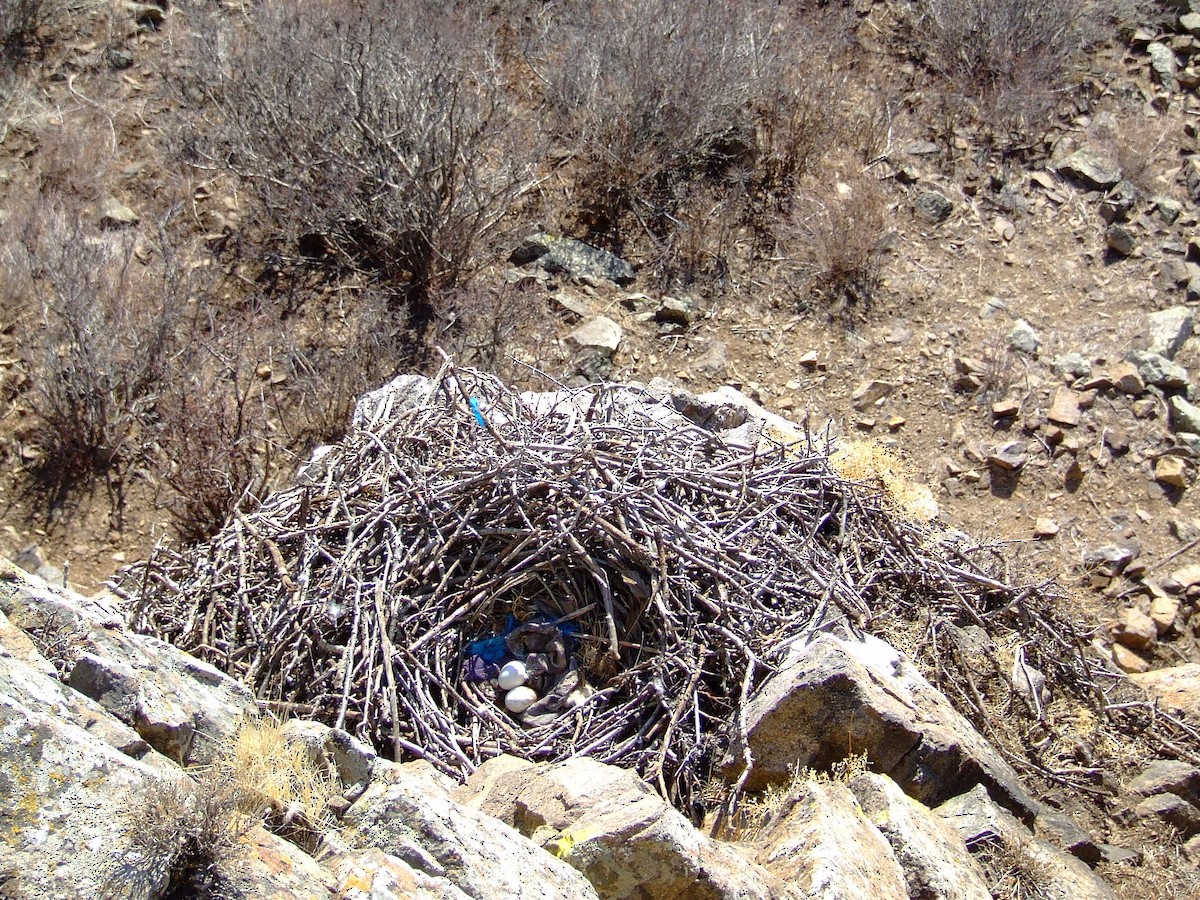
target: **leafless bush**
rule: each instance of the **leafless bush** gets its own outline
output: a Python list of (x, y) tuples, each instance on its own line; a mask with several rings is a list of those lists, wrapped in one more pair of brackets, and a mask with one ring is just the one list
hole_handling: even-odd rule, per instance
[(541, 65), (554, 126), (573, 158), (569, 177), (580, 222), (591, 234), (616, 245), (643, 232), (659, 245), (669, 244), (677, 227), (677, 215), (699, 184), (727, 182), (730, 197), (737, 193), (748, 201), (785, 194), (820, 155), (830, 139), (836, 111), (836, 81), (806, 53), (799, 23), (774, 4), (730, 4), (709, 0), (653, 0), (640, 4), (566, 4), (549, 30)]
[(39, 423), (34, 439), (44, 455), (39, 469), (47, 481), (60, 488), (101, 475), (118, 491), (125, 470), (141, 454), (142, 422), (158, 396), (187, 302), (187, 296), (135, 258), (133, 241), (118, 235), (92, 232), (59, 210), (31, 225), (20, 241), (37, 288), (35, 318), (24, 343), (24, 363), (32, 385), (31, 405)]
[(950, 91), (975, 105), (979, 120), (993, 124), (998, 130), (1027, 134), (1039, 132), (1078, 72), (1082, 52), (1101, 38), (1115, 6), (1111, 0), (913, 0), (911, 30), (913, 43), (927, 67), (944, 79)]
[(234, 170), (258, 186), (273, 228), (295, 256), (303, 236), (321, 257), (369, 271), (385, 284), (398, 285), (413, 302), (414, 326), (428, 325), (436, 293), (463, 280), (493, 256), (493, 244), (531, 180), (536, 150), (522, 135), (506, 99), (506, 77), (494, 53), (495, 34), (477, 3), (426, 0), (398, 5), (376, 0), (350, 3), (271, 0), (258, 8), (247, 31), (212, 49), (219, 68), (201, 80), (218, 112), (207, 126), (214, 139), (196, 138), (195, 147), (204, 161)]
[(838, 183), (833, 188), (813, 187), (802, 194), (795, 217), (795, 252), (800, 271), (808, 278), (804, 288), (814, 303), (834, 315), (852, 315), (868, 305), (879, 285), (882, 258), (885, 247), (887, 216), (886, 198), (877, 183), (863, 177), (851, 183)]
[(544, 362), (542, 342), (555, 331), (542, 292), (524, 290), (510, 285), (491, 286), (471, 285), (459, 289), (450, 294), (443, 303), (443, 319), (438, 330), (437, 341), (457, 362), (479, 368), (505, 378), (519, 379), (522, 373), (510, 361), (514, 357), (539, 365)]
[(61, 13), (64, 5), (61, 0), (0, 0), (0, 70), (15, 68), (26, 59), (38, 40), (40, 31), (54, 22)]
[(131, 833), (132, 864), (148, 873), (168, 875), (168, 884), (161, 897), (214, 898), (223, 896), (219, 865), (237, 854), (239, 840), (252, 822), (237, 811), (243, 795), (235, 780), (219, 773), (209, 772), (197, 780), (163, 784), (140, 799), (140, 828)]

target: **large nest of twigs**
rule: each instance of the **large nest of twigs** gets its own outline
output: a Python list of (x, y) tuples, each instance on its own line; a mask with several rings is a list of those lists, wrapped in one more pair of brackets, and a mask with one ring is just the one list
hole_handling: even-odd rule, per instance
[[(165, 547), (123, 572), (115, 588), (132, 602), (135, 624), (242, 678), (263, 701), (351, 730), (395, 758), (419, 757), (460, 778), (497, 753), (553, 761), (580, 754), (635, 769), (684, 810), (697, 802), (729, 739), (739, 701), (769, 674), (795, 639), (837, 621), (879, 632), (903, 621), (932, 648), (942, 627), (985, 626), (990, 633), (1028, 629), (1021, 658), (1086, 699), (1097, 689), (1094, 668), (1042, 589), (1011, 587), (981, 566), (963, 546), (896, 510), (887, 491), (849, 480), (831, 465), (827, 444), (793, 430), (747, 425), (730, 436), (685, 419), (664, 395), (617, 385), (521, 396), (491, 378), (448, 367), (433, 379), (407, 378), (364, 399), (349, 435), (303, 472), (296, 487), (274, 495), (253, 513), (238, 516), (209, 543), (182, 553)], [(509, 712), (494, 684), (468, 679), (471, 646), (523, 621), (568, 626), (571, 666), (588, 686), (553, 715), (529, 718)]]

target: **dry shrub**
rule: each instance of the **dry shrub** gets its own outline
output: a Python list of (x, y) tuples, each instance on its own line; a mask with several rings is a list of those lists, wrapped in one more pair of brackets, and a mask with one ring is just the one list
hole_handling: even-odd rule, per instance
[(132, 832), (130, 849), (135, 857), (134, 866), (152, 876), (167, 874), (168, 884), (160, 895), (166, 900), (182, 900), (186, 898), (215, 898), (224, 896), (220, 866), (237, 855), (239, 841), (253, 822), (238, 811), (242, 798), (238, 784), (224, 774), (211, 771), (194, 780), (164, 783), (139, 801), (139, 812), (135, 817), (143, 826)]
[(478, 4), (425, 0), (397, 5), (378, 0), (351, 4), (273, 0), (257, 7), (241, 33), (220, 34), (208, 53), (214, 70), (200, 73), (190, 88), (208, 93), (211, 117), (193, 141), (193, 150), (209, 163), (234, 171), (256, 187), (267, 215), (267, 228), (277, 236), (285, 255), (313, 253), (366, 272), (412, 302), (412, 326), (422, 330), (433, 320), (432, 297), (461, 282), (496, 255), (496, 245), (523, 192), (532, 184), (537, 149), (507, 103), (507, 77), (495, 54), (496, 30)]
[(451, 291), (439, 301), (442, 319), (437, 336), (438, 345), (445, 349), (456, 362), (472, 366), (511, 380), (519, 380), (523, 366), (513, 363), (514, 359), (540, 368), (549, 349), (545, 345), (553, 340), (557, 330), (542, 292), (511, 285), (488, 286), (472, 285)]
[(1054, 889), (1055, 879), (1044, 861), (1040, 860), (1030, 844), (1006, 839), (995, 839), (971, 848), (976, 859), (980, 862), (989, 881), (992, 897), (996, 900), (1050, 900), (1061, 895)]
[(652, 0), (635, 4), (565, 4), (550, 11), (539, 68), (544, 74), (549, 113), (569, 164), (565, 171), (570, 193), (567, 200), (579, 231), (617, 250), (630, 240), (649, 243), (650, 272), (665, 280), (687, 280), (690, 260), (702, 260), (705, 254), (685, 246), (695, 242), (705, 221), (740, 224), (788, 195), (797, 178), (812, 167), (832, 138), (840, 87), (825, 59), (809, 51), (808, 35), (792, 11), (764, 3), (729, 4), (710, 0)]
[(63, 12), (65, 4), (60, 0), (0, 0), (0, 70), (11, 70), (17, 68), (28, 59), (36, 48), (40, 38), (44, 37), (43, 31), (54, 23)]
[(1151, 120), (1138, 116), (1118, 118), (1114, 129), (1100, 135), (1110, 146), (1124, 179), (1131, 183), (1142, 196), (1150, 197), (1163, 193), (1170, 180), (1163, 177), (1177, 162), (1182, 146), (1183, 133), (1178, 126), (1165, 119)]
[(268, 825), (294, 842), (311, 846), (313, 840), (330, 821), (327, 803), (342, 792), (335, 774), (313, 764), (306, 749), (301, 743), (287, 740), (281, 723), (270, 717), (244, 723), (228, 752), (215, 766), (220, 777), (236, 784), (240, 810), (257, 819), (266, 814)]
[(807, 279), (805, 289), (813, 305), (834, 315), (850, 318), (866, 309), (880, 284), (882, 260), (886, 242), (887, 208), (885, 196), (877, 183), (866, 177), (849, 183), (840, 182), (831, 187), (815, 186), (801, 194), (794, 217), (794, 257), (800, 271)]
[(1080, 69), (1083, 53), (1103, 37), (1116, 5), (1107, 0), (916, 0), (910, 5), (910, 40), (926, 67), (942, 78), (948, 92), (970, 104), (978, 121), (995, 130), (998, 135), (1039, 136), (1062, 96), (1070, 89)]

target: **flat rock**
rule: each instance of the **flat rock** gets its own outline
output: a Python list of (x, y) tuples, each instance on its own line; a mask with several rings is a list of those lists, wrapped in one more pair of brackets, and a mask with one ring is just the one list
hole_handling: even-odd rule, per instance
[(1108, 379), (1113, 387), (1120, 392), (1129, 395), (1136, 396), (1145, 392), (1145, 383), (1136, 366), (1128, 362), (1122, 362), (1113, 366), (1107, 374)]
[(782, 880), (796, 887), (800, 896), (823, 900), (856, 900), (868, 897), (878, 900), (906, 900), (909, 896), (904, 873), (891, 846), (864, 815), (849, 788), (845, 783), (808, 781), (792, 790), (755, 843), (757, 861)]
[(1186, 836), (1193, 836), (1200, 832), (1200, 809), (1180, 796), (1170, 793), (1164, 793), (1150, 796), (1138, 803), (1133, 812), (1141, 818), (1157, 818), (1165, 822)]
[(1155, 642), (1159, 633), (1155, 622), (1147, 615), (1136, 608), (1129, 608), (1124, 612), (1118, 625), (1114, 632), (1114, 637), (1120, 644), (1135, 650), (1145, 649)]
[(102, 228), (117, 229), (129, 227), (138, 223), (139, 217), (134, 211), (113, 196), (107, 196), (101, 201), (99, 213), (99, 222)]
[(1120, 574), (1136, 557), (1135, 551), (1130, 547), (1114, 544), (1110, 544), (1088, 550), (1083, 557), (1083, 566), (1085, 570), (1109, 577), (1114, 577)]
[(480, 900), (503, 897), (515, 900), (541, 900), (546, 897), (596, 898), (596, 893), (584, 877), (574, 868), (551, 855), (507, 825), (493, 817), (430, 792), (424, 779), (412, 777), (400, 767), (391, 770), (392, 783), (373, 783), (343, 816), (344, 838), (356, 849), (377, 848), (432, 878), (446, 879), (469, 897)]
[(1069, 388), (1060, 386), (1055, 392), (1050, 408), (1047, 413), (1048, 420), (1064, 427), (1072, 427), (1078, 425), (1081, 416), (1080, 405), (1080, 395), (1075, 391)]
[(1172, 593), (1182, 593), (1194, 586), (1200, 584), (1200, 563), (1194, 563), (1179, 568), (1172, 571), (1167, 578), (1163, 580), (1162, 585), (1163, 589)]
[(1200, 769), (1186, 762), (1179, 760), (1154, 760), (1146, 765), (1139, 774), (1124, 787), (1127, 792), (1142, 797), (1168, 793), (1177, 795), (1193, 803), (1200, 803)]
[(1176, 306), (1167, 309), (1150, 313), (1148, 317), (1149, 351), (1173, 360), (1176, 354), (1193, 332), (1194, 322), (1194, 315), (1191, 309), (1185, 306)]
[(1121, 179), (1121, 172), (1118, 164), (1112, 156), (1095, 148), (1085, 147), (1072, 154), (1058, 163), (1055, 169), (1061, 174), (1079, 182), (1089, 189), (1106, 190), (1116, 185)]
[(1113, 661), (1119, 669), (1127, 674), (1139, 674), (1149, 671), (1151, 667), (1148, 661), (1129, 648), (1119, 643), (1114, 643), (1112, 647), (1112, 655)]
[(1166, 709), (1178, 713), (1182, 713), (1200, 721), (1200, 664), (1188, 663), (1182, 665), (1158, 669), (1142, 674), (1129, 676), (1133, 681), (1144, 689)]
[(892, 393), (896, 387), (894, 383), (877, 380), (861, 383), (852, 394), (851, 398), (854, 409), (863, 410), (875, 404)]
[[(1023, 818), (1032, 820), (1039, 808), (1012, 768), (919, 672), (913, 663), (885, 642), (868, 634), (861, 639), (825, 634), (793, 646), (779, 672), (764, 683), (746, 705), (746, 735), (754, 763), (746, 785), (752, 791), (787, 782), (797, 767), (823, 769), (855, 753), (865, 753), (875, 770), (888, 775), (917, 801), (933, 805), (982, 781)], [(742, 767), (743, 748), (737, 739), (722, 763), (725, 778), (736, 779)]]
[(268, 831), (260, 825), (254, 825), (240, 840), (234, 854), (228, 860), (220, 860), (214, 867), (220, 881), (221, 896), (253, 898), (257, 900), (330, 900), (334, 879), (328, 870), (291, 842)]
[(998, 447), (987, 456), (987, 462), (996, 468), (1008, 471), (1015, 471), (1024, 467), (1028, 463), (1027, 444), (1021, 441), (1010, 441)]
[(850, 788), (867, 818), (888, 840), (904, 874), (909, 897), (931, 900), (990, 900), (991, 894), (982, 869), (970, 855), (962, 837), (925, 806), (910, 798), (889, 778), (872, 772), (855, 777), (850, 783)]
[(554, 764), (531, 764), (502, 757), (485, 762), (455, 794), (456, 799), (519, 829), (528, 839), (584, 874), (602, 898), (652, 900), (680, 897), (743, 898), (798, 898), (798, 894), (767, 871), (739, 856), (733, 849), (704, 835), (632, 772), (583, 757)]
[(347, 732), (310, 720), (290, 719), (283, 724), (282, 731), (285, 741), (301, 745), (305, 750), (310, 764), (318, 771), (327, 771), (336, 776), (346, 796), (352, 799), (360, 795), (369, 785), (372, 777), (372, 770), (378, 754), (371, 747)]
[[(334, 874), (332, 896), (338, 900), (469, 900), (469, 896), (444, 877), (434, 877), (414, 868), (398, 857), (385, 853), (376, 847), (339, 855), (326, 861), (326, 865)], [(503, 895), (495, 894), (496, 900), (502, 900)]]

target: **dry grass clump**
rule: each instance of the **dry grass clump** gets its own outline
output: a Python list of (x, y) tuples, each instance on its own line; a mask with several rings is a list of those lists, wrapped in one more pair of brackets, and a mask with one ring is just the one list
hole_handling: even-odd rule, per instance
[(228, 752), (213, 766), (220, 776), (236, 785), (239, 799), (238, 808), (259, 820), (265, 813), (269, 827), (299, 843), (309, 841), (330, 823), (328, 801), (342, 792), (335, 774), (315, 765), (303, 744), (286, 738), (282, 723), (270, 718), (242, 724)]
[(938, 507), (928, 486), (918, 482), (908, 466), (894, 451), (873, 440), (842, 440), (830, 458), (831, 467), (848, 480), (881, 488), (895, 511), (904, 517), (923, 523), (931, 522), (938, 514)]

